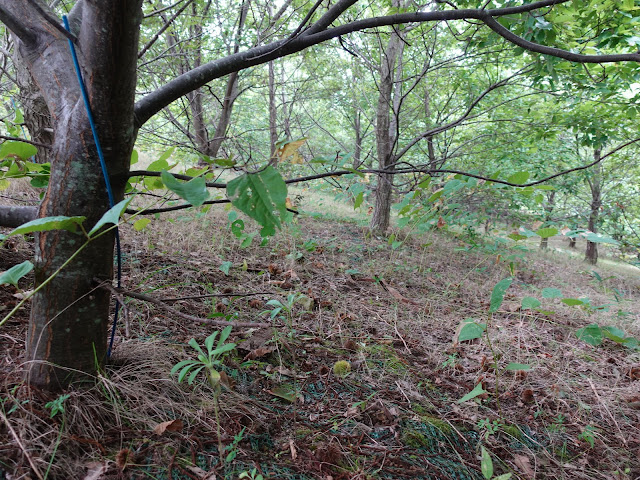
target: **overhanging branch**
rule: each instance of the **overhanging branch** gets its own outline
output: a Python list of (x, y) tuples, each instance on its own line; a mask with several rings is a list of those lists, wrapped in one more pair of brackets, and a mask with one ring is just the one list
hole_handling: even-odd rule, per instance
[(148, 94), (138, 101), (135, 106), (136, 124), (138, 128), (145, 123), (156, 113), (177, 99), (213, 80), (235, 72), (301, 51), (309, 47), (353, 32), (367, 29), (400, 24), (475, 19), (485, 23), (508, 40), (528, 50), (555, 56), (573, 61), (582, 61), (591, 63), (625, 61), (640, 61), (640, 54), (598, 55), (580, 55), (559, 49), (539, 45), (522, 39), (499, 24), (494, 17), (524, 13), (566, 2), (570, 0), (545, 0), (521, 6), (489, 10), (475, 9), (464, 9), (406, 13), (377, 17), (356, 21), (330, 29), (325, 29), (347, 8), (353, 4), (356, 0), (341, 0), (317, 22), (297, 37), (284, 39), (233, 54), (198, 67), (177, 77), (155, 91)]

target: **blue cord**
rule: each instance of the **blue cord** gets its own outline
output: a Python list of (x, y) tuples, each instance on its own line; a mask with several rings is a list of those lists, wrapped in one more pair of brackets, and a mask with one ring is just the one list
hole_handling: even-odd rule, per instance
[[(73, 42), (69, 39), (68, 41), (72, 57), (75, 70), (79, 83), (88, 118), (94, 139), (104, 178), (109, 199), (110, 209), (115, 205), (115, 201), (110, 181), (106, 164), (92, 113), (88, 96), (80, 68), (75, 48)], [(116, 226), (115, 234), (117, 263), (117, 286), (121, 289), (122, 267), (122, 260), (119, 230)], [(120, 307), (120, 302), (116, 299), (114, 320), (107, 352), (107, 358), (110, 358), (113, 346)], [(66, 31), (70, 31), (69, 21), (66, 15), (62, 16)]]

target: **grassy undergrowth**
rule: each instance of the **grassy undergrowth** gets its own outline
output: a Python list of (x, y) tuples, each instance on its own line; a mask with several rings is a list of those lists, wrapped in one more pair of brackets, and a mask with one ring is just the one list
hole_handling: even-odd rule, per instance
[[(113, 357), (90, 389), (71, 389), (61, 398), (31, 389), (22, 380), (23, 345), (28, 311), (24, 310), (0, 331), (0, 478), (198, 478), (343, 479), (412, 478), (481, 478), (481, 446), (490, 453), (496, 474), (512, 473), (513, 478), (599, 478), (634, 479), (640, 475), (637, 458), (640, 447), (640, 355), (608, 339), (597, 348), (577, 338), (576, 330), (590, 324), (616, 327), (640, 339), (640, 281), (634, 270), (608, 265), (592, 267), (555, 249), (542, 253), (533, 245), (520, 246), (495, 240), (444, 232), (406, 236), (396, 231), (396, 243), (369, 235), (364, 227), (367, 210), (355, 215), (331, 199), (322, 204), (308, 192), (301, 192), (303, 214), (266, 245), (245, 247), (229, 232), (227, 211), (177, 213), (151, 223), (141, 233), (126, 225), (122, 233), (125, 252), (125, 289), (154, 296), (184, 314), (206, 319), (267, 323), (270, 327), (234, 327), (228, 340), (238, 347), (219, 356), (219, 385), (203, 374), (181, 383), (170, 371), (178, 362), (196, 358), (190, 340), (201, 347), (217, 327), (129, 298), (119, 328)], [(487, 325), (487, 333), (477, 340), (457, 341), (464, 320)], [(16, 242), (1, 257), (0, 270), (31, 252), (28, 242)], [(494, 286), (506, 277), (514, 279), (495, 312), (489, 314)], [(4, 308), (15, 302), (13, 287), (0, 287)], [(482, 393), (467, 401), (459, 401), (480, 384)], [(562, 299), (582, 299), (578, 306), (567, 305)], [(540, 304), (532, 309), (523, 298), (537, 299)], [(527, 366), (509, 371), (508, 364)]]

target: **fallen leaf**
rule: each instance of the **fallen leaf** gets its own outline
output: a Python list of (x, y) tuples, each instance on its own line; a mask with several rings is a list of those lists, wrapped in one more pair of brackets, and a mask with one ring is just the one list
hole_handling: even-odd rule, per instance
[(296, 460), (297, 458), (297, 451), (295, 447), (293, 439), (289, 439), (289, 444), (292, 460)]
[(223, 371), (219, 371), (220, 377), (220, 383), (225, 386), (228, 390), (232, 390), (234, 385), (235, 385), (235, 381), (230, 377)]
[(275, 388), (271, 390), (267, 390), (267, 392), (290, 403), (294, 402), (296, 398), (296, 393), (292, 387), (284, 385)]
[(271, 347), (264, 347), (258, 348), (249, 352), (244, 358), (243, 360), (245, 361), (250, 360), (254, 360), (258, 358), (260, 358), (271, 353), (275, 350), (275, 347), (269, 346)]
[(174, 419), (174, 420), (163, 422), (157, 425), (153, 430), (154, 433), (158, 435), (162, 435), (166, 432), (178, 432), (183, 429), (184, 425), (183, 421), (179, 419)]
[(93, 462), (87, 465), (88, 469), (87, 473), (83, 479), (84, 480), (102, 480), (106, 478), (104, 475), (107, 473), (108, 468), (108, 464), (106, 463)]
[(514, 455), (514, 463), (522, 472), (524, 476), (528, 479), (535, 479), (535, 473), (531, 465), (529, 457), (525, 455)]
[(186, 469), (190, 471), (193, 474), (197, 476), (201, 480), (214, 480), (217, 478), (215, 472), (207, 472), (200, 468), (196, 466), (186, 466)]
[(296, 272), (292, 269), (291, 269), (282, 273), (282, 275), (283, 277), (288, 278), (292, 281), (300, 281), (300, 279)]

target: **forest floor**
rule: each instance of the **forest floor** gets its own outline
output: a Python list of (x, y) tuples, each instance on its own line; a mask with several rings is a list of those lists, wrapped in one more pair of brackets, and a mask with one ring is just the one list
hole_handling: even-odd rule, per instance
[[(612, 265), (592, 267), (561, 252), (444, 232), (396, 237), (397, 244), (372, 236), (357, 223), (300, 216), (266, 245), (243, 248), (229, 230), (225, 211), (205, 214), (188, 213), (154, 221), (142, 232), (123, 226), (124, 289), (151, 296), (179, 312), (204, 319), (267, 323), (269, 327), (234, 327), (228, 340), (238, 346), (221, 357), (219, 390), (208, 383), (203, 373), (181, 384), (171, 368), (180, 361), (198, 357), (188, 342), (193, 338), (200, 346), (217, 328), (148, 302), (126, 298), (127, 309), (120, 316), (113, 356), (92, 387), (72, 389), (57, 397), (28, 387), (22, 380), (28, 308), (23, 309), (0, 328), (0, 479), (235, 479), (239, 478), (290, 479), (484, 479), (490, 472), (481, 470), (482, 446), (489, 453), (496, 476), (507, 472), (520, 479), (640, 479), (640, 354), (606, 338), (597, 348), (577, 338), (576, 330), (590, 324), (619, 327), (629, 336), (640, 338), (640, 279), (635, 268)], [(31, 257), (31, 245), (18, 239), (0, 251), (0, 271)], [(457, 341), (462, 323), (468, 319), (487, 325), (487, 333), (477, 340)], [(495, 284), (512, 275), (514, 279), (496, 313), (488, 314)], [(17, 301), (15, 287), (0, 286), (0, 307), (5, 314)], [(483, 390), (477, 397), (460, 401), (480, 384)], [(561, 302), (566, 299), (583, 299), (577, 307)]]

